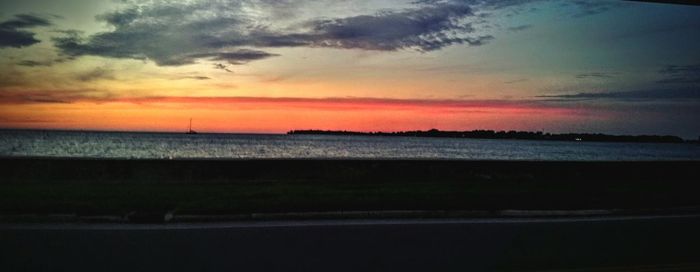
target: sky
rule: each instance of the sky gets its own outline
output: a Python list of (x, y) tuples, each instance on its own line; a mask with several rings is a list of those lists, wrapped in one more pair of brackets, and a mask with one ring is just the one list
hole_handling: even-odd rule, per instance
[(0, 0), (0, 128), (160, 131), (184, 132), (193, 118), (193, 129), (203, 132), (281, 133), (295, 129), (314, 129), (371, 131), (488, 129), (621, 134), (669, 134), (697, 140), (700, 129), (700, 6), (675, 5), (605, 0), (354, 0), (193, 0), (177, 1), (155, 0)]

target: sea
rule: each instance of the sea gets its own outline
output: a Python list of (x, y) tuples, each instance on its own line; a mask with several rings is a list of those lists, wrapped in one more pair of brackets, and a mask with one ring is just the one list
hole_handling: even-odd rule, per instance
[(639, 161), (662, 160), (700, 160), (700, 145), (696, 143), (629, 143), (607, 142), (515, 140), (408, 137), (261, 134), (203, 134), (124, 132), (64, 131), (0, 130), (0, 157), (45, 157), (155, 159), (274, 159), (287, 158), (310, 159), (454, 159), (477, 160), (533, 160), (556, 161)]

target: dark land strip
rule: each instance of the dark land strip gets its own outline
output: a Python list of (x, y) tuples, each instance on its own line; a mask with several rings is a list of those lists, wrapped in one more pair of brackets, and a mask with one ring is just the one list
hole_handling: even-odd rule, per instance
[(134, 225), (93, 228), (89, 226), (54, 228), (3, 228), (0, 223), (0, 261), (4, 271), (609, 271), (697, 271), (700, 267), (700, 219), (696, 217), (669, 217), (653, 219), (520, 222), (445, 222), (422, 223), (398, 222), (391, 224), (299, 224), (295, 226), (204, 227), (172, 228), (167, 225)]
[(435, 129), (424, 131), (419, 130), (413, 131), (379, 132), (364, 132), (333, 130), (293, 130), (286, 133), (289, 135), (325, 135), (348, 136), (371, 136), (394, 137), (420, 137), (443, 138), (491, 139), (505, 139), (555, 141), (575, 141), (598, 142), (616, 142), (649, 143), (698, 143), (698, 140), (685, 140), (677, 136), (669, 135), (613, 135), (598, 133), (546, 133), (539, 131), (535, 132), (529, 131), (517, 131), (513, 130), (507, 131), (482, 130), (460, 131), (443, 131)]
[[(656, 211), (662, 213), (669, 211), (692, 213), (700, 206), (699, 161), (619, 162), (497, 161), (431, 160), (140, 160), (115, 159), (1, 158), (0, 167), (3, 177), (0, 183), (0, 214), (5, 218), (26, 215), (113, 216), (138, 218), (138, 215), (157, 215), (161, 221), (164, 215), (241, 215), (243, 219), (255, 218), (254, 214), (290, 214), (307, 213), (336, 218), (364, 216), (366, 210), (368, 217), (439, 217), (502, 216), (504, 210), (624, 210), (636, 214)], [(567, 215), (554, 212), (549, 215)]]

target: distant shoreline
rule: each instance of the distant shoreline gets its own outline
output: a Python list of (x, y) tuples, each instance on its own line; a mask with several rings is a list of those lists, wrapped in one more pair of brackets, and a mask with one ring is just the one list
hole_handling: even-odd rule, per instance
[[(551, 133), (509, 130), (509, 131), (482, 130), (460, 131), (443, 131), (435, 129), (424, 131), (420, 130), (410, 131), (382, 132), (383, 131), (371, 132), (366, 132), (339, 130), (326, 130), (310, 129), (308, 130), (291, 130), (285, 133), (261, 132), (216, 132), (198, 131), (197, 134), (208, 135), (322, 135), (345, 136), (372, 136), (395, 137), (414, 137), (447, 138), (486, 139), (521, 140), (566, 141), (609, 142), (654, 143), (700, 143), (700, 140), (689, 140), (673, 135), (616, 135), (597, 133)], [(173, 131), (139, 131), (117, 130), (92, 130), (58, 129), (14, 128), (0, 128), (0, 132), (16, 131), (37, 132), (80, 133), (126, 133), (149, 134), (186, 134), (185, 132)]]
[(564, 133), (560, 134), (525, 131), (516, 131), (512, 130), (508, 131), (481, 130), (461, 131), (442, 131), (435, 129), (424, 131), (419, 130), (413, 131), (383, 132), (362, 132), (330, 130), (293, 130), (286, 133), (289, 135), (329, 135), (352, 136), (412, 137), (453, 138), (482, 139), (538, 140), (545, 141), (576, 141), (599, 142), (620, 142), (643, 143), (698, 143), (698, 140), (685, 140), (677, 136), (669, 135), (612, 135), (597, 133)]

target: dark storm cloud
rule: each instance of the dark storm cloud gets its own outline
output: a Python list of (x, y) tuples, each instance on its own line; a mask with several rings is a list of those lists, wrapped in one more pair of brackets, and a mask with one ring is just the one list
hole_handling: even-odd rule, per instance
[[(54, 39), (54, 43), (64, 55), (71, 56), (93, 55), (106, 57), (151, 60), (160, 65), (181, 65), (194, 63), (198, 59), (211, 59), (236, 64), (278, 56), (275, 54), (259, 50), (241, 49), (231, 52), (230, 48), (243, 47), (321, 47), (389, 51), (404, 49), (423, 51), (436, 50), (454, 44), (482, 45), (494, 38), (489, 35), (468, 35), (475, 31), (471, 25), (462, 20), (472, 15), (472, 8), (466, 4), (444, 3), (401, 10), (379, 12), (375, 14), (325, 19), (314, 19), (298, 24), (294, 28), (279, 29), (260, 23), (243, 11), (241, 2), (206, 1), (195, 3), (178, 3), (162, 2), (158, 4), (141, 5), (100, 15), (96, 18), (110, 26), (114, 30), (85, 37), (77, 33), (67, 33)], [(270, 9), (288, 7), (292, 2), (278, 3), (260, 0), (255, 3)]]
[(410, 48), (426, 51), (436, 50), (452, 44), (458, 44), (481, 45), (492, 38), (491, 36), (465, 37), (461, 34), (474, 32), (473, 27), (469, 24), (462, 23), (461, 19), (473, 15), (470, 7), (466, 5), (443, 4), (434, 6), (425, 7), (398, 12), (388, 12), (337, 19), (313, 21), (308, 23), (312, 29), (310, 34), (302, 36), (309, 45), (323, 47), (345, 48), (349, 49), (353, 48), (371, 50), (383, 50), (387, 51)]
[(25, 14), (19, 14), (14, 16), (14, 18), (0, 23), (0, 28), (4, 29), (8, 29), (27, 28), (39, 26), (47, 26), (51, 25), (50, 21), (47, 19), (33, 15)]
[(700, 90), (690, 88), (688, 89), (664, 89), (642, 90), (615, 92), (582, 92), (574, 94), (554, 95), (549, 95), (537, 96), (541, 98), (559, 100), (588, 100), (597, 99), (620, 100), (651, 100), (668, 99), (693, 100), (700, 99)]
[[(412, 7), (346, 17), (307, 19), (281, 26), (274, 26), (280, 16), (289, 19), (299, 17), (293, 12), (300, 12), (302, 6), (312, 1), (282, 1), (260, 0), (223, 1), (208, 0), (196, 2), (160, 1), (127, 1), (125, 8), (96, 16), (97, 20), (108, 25), (113, 30), (88, 36), (67, 32), (53, 40), (60, 52), (69, 57), (88, 55), (153, 61), (160, 66), (175, 66), (195, 63), (199, 59), (216, 60), (236, 64), (277, 56), (276, 54), (258, 50), (241, 53), (242, 48), (262, 48), (266, 50), (277, 47), (318, 47), (383, 51), (412, 50), (424, 52), (438, 50), (451, 45), (481, 46), (494, 39), (495, 37), (476, 28), (469, 18), (480, 18), (475, 10), (491, 11), (518, 6), (544, 0), (424, 0), (415, 2)], [(596, 4), (585, 1), (577, 1), (572, 3), (588, 13), (610, 9), (609, 5)], [(531, 25), (521, 25), (510, 29), (514, 31), (528, 29)]]
[(41, 26), (48, 26), (52, 23), (47, 19), (33, 15), (23, 14), (18, 14), (11, 19), (0, 23), (0, 48), (5, 47), (13, 47), (18, 48), (32, 45), (40, 42), (41, 41), (35, 38), (35, 33), (25, 30), (25, 28), (29, 28)]

